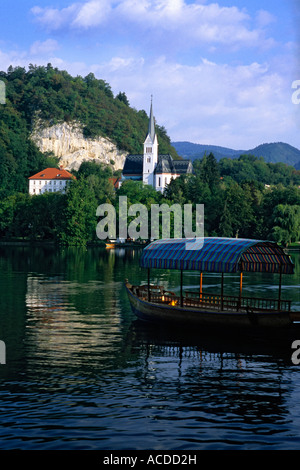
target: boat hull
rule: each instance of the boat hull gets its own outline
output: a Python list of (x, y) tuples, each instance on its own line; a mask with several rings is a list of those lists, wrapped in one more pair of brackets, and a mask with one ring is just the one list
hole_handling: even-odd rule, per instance
[(139, 298), (131, 292), (130, 285), (126, 284), (126, 288), (133, 313), (141, 320), (156, 323), (164, 323), (176, 325), (183, 327), (228, 327), (249, 328), (253, 327), (268, 328), (283, 328), (290, 327), (293, 323), (288, 312), (253, 312), (249, 313), (245, 312), (229, 311), (214, 310), (165, 305), (146, 301)]

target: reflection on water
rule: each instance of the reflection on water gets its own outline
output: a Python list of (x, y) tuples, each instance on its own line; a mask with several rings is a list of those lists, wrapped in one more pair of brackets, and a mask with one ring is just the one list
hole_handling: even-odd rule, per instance
[[(0, 249), (0, 339), (5, 341), (7, 348), (7, 365), (0, 365), (0, 449), (134, 449), (185, 450), (210, 449), (297, 449), (300, 445), (299, 366), (291, 364), (291, 344), (257, 337), (239, 338), (208, 332), (187, 335), (180, 331), (154, 327), (140, 322), (132, 315), (123, 285), (125, 277), (135, 282), (146, 282), (146, 275), (138, 266), (139, 252), (126, 250), (73, 249), (59, 250), (50, 247)], [(262, 293), (277, 296), (275, 280), (254, 278), (245, 281), (245, 291), (252, 295), (251, 282)], [(299, 255), (294, 254), (298, 274), (293, 279), (284, 277), (284, 295), (291, 295), (299, 311)], [(178, 289), (178, 272), (152, 272), (153, 278), (173, 290)], [(197, 289), (199, 277), (198, 273), (185, 273), (185, 287)], [(221, 286), (218, 276), (206, 275), (204, 281), (207, 289), (217, 289)], [(226, 289), (235, 289), (238, 281), (235, 275), (226, 279)]]
[[(27, 312), (26, 328), (30, 329), (26, 340), (35, 344), (35, 354), (45, 354), (50, 362), (52, 357), (55, 362), (62, 353), (64, 362), (74, 361), (84, 353), (88, 352), (90, 348), (97, 348), (99, 344), (105, 344), (108, 335), (112, 338), (117, 338), (120, 324), (120, 301), (112, 295), (115, 285), (91, 281), (85, 284), (81, 284), (77, 282), (71, 282), (64, 280), (63, 276), (47, 277), (28, 275), (26, 300)], [(80, 314), (73, 302), (69, 300), (75, 295), (87, 299), (92, 296), (95, 302), (99, 301), (99, 307), (102, 306), (100, 315), (95, 314), (88, 302), (84, 302), (85, 308), (80, 312), (86, 315)], [(89, 309), (93, 314), (92, 329), (91, 320), (88, 313)], [(104, 312), (103, 305), (107, 313), (107, 318), (102, 316)], [(97, 315), (98, 321), (95, 328), (95, 315)], [(106, 293), (101, 295), (101, 291)]]

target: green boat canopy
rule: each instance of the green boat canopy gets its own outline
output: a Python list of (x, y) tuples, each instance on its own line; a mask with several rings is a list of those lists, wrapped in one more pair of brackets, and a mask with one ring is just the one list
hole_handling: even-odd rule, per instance
[(166, 239), (154, 241), (144, 249), (140, 261), (140, 266), (146, 268), (189, 270), (196, 270), (202, 272), (227, 273), (244, 272), (257, 272), (290, 274), (294, 274), (294, 265), (289, 255), (286, 254), (283, 249), (274, 242), (246, 239), (209, 237), (205, 238), (185, 239)]

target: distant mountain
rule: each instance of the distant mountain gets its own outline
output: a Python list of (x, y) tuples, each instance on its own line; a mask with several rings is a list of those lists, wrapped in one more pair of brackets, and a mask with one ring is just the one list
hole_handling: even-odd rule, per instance
[(280, 143), (263, 144), (247, 152), (248, 153), (258, 157), (263, 157), (266, 162), (271, 163), (276, 163), (280, 162), (285, 163), (291, 166), (294, 166), (300, 162), (300, 150), (288, 144), (280, 142)]
[(203, 158), (203, 157), (206, 152), (207, 156), (211, 151), (217, 160), (219, 160), (224, 157), (229, 158), (238, 158), (245, 151), (239, 150), (235, 150), (228, 148), (218, 146), (197, 144), (184, 141), (182, 142), (172, 142), (173, 147), (174, 147), (179, 155), (184, 158), (188, 158), (194, 160), (199, 158)]
[(173, 146), (181, 157), (193, 160), (203, 158), (206, 151), (207, 156), (211, 151), (217, 160), (224, 158), (239, 158), (240, 155), (245, 154), (250, 154), (259, 157), (263, 157), (266, 162), (271, 163), (276, 163), (281, 162), (294, 167), (300, 170), (300, 150), (288, 144), (282, 142), (265, 144), (260, 145), (253, 149), (247, 150), (236, 150), (229, 148), (211, 145), (198, 144), (187, 142), (172, 142)]

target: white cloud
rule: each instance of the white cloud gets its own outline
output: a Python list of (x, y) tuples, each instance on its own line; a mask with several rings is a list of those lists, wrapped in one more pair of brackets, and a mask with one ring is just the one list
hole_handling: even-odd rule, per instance
[(34, 42), (31, 47), (30, 50), (30, 55), (35, 55), (33, 56), (40, 55), (45, 55), (51, 54), (55, 51), (59, 49), (59, 46), (57, 41), (52, 39), (47, 39), (47, 40), (43, 42), (39, 41)]
[(248, 149), (264, 142), (283, 141), (299, 147), (297, 141), (299, 122), (295, 119), (296, 107), (291, 101), (291, 81), (285, 72), (285, 64), (262, 64), (255, 62), (244, 65), (219, 64), (204, 58), (196, 65), (184, 65), (160, 56), (154, 61), (150, 61), (141, 56), (115, 56), (107, 61), (90, 65), (83, 61), (67, 61), (61, 57), (49, 56), (45, 57), (33, 55), (43, 44), (33, 44), (30, 51), (0, 53), (0, 59), (4, 69), (10, 65), (27, 67), (30, 62), (45, 65), (49, 62), (55, 67), (67, 71), (72, 75), (86, 76), (90, 72), (107, 81), (115, 94), (124, 90), (131, 105), (137, 109), (149, 109), (151, 93), (154, 97), (154, 111), (159, 124), (165, 126), (172, 140), (188, 140), (194, 142), (219, 145), (239, 149)]
[(77, 13), (76, 16), (72, 22), (72, 27), (87, 28), (94, 27), (99, 25), (103, 23), (103, 21), (107, 18), (110, 11), (110, 0), (93, 0), (89, 1), (82, 6)]
[(78, 4), (72, 4), (71, 6), (64, 8), (60, 10), (49, 7), (43, 8), (36, 6), (31, 9), (31, 12), (40, 24), (41, 26), (45, 27), (48, 31), (52, 31), (59, 30), (68, 26), (72, 21), (78, 12)]
[(111, 0), (90, 0), (83, 3), (79, 3), (77, 2), (72, 4), (68, 7), (60, 9), (56, 9), (49, 7), (42, 8), (38, 6), (32, 8), (31, 12), (39, 24), (44, 27), (49, 31), (53, 31), (63, 29), (76, 29), (89, 28), (99, 26), (109, 13)]
[(169, 61), (163, 56), (152, 62), (143, 59), (114, 57), (110, 62), (92, 66), (96, 76), (104, 78), (111, 85), (114, 92), (125, 91), (132, 106), (138, 109), (148, 109), (151, 94), (154, 94), (154, 108), (158, 123), (165, 126), (172, 140), (189, 140), (195, 142), (227, 146), (239, 149), (248, 149), (264, 142), (285, 141), (297, 146), (297, 142), (292, 140), (297, 133), (296, 124), (290, 99), (291, 95), (289, 79), (278, 70), (273, 69), (265, 64), (253, 63), (242, 66), (230, 66), (226, 64), (217, 64), (204, 59), (197, 66), (188, 66)]
[[(34, 7), (31, 11), (38, 23), (52, 31), (68, 28), (78, 30), (99, 27), (108, 19), (107, 23), (111, 33), (125, 28), (134, 37), (135, 27), (141, 32), (152, 32), (152, 39), (154, 45), (157, 34), (161, 42), (165, 33), (167, 40), (179, 38), (182, 45), (186, 47), (199, 44), (213, 44), (230, 45), (240, 48), (244, 46), (251, 47), (262, 47), (266, 45), (271, 46), (273, 42), (266, 38), (262, 26), (271, 21), (271, 15), (263, 10), (258, 13), (257, 26), (252, 30), (250, 26), (251, 18), (245, 11), (235, 7), (223, 7), (216, 3), (205, 4), (193, 3), (187, 3), (183, 0), (90, 0), (83, 3), (73, 3), (69, 7), (61, 9)], [(145, 40), (150, 42), (148, 35)]]
[(265, 10), (259, 10), (257, 13), (257, 18), (256, 16), (258, 26), (263, 27), (267, 26), (275, 22), (276, 22), (276, 17), (269, 12)]

